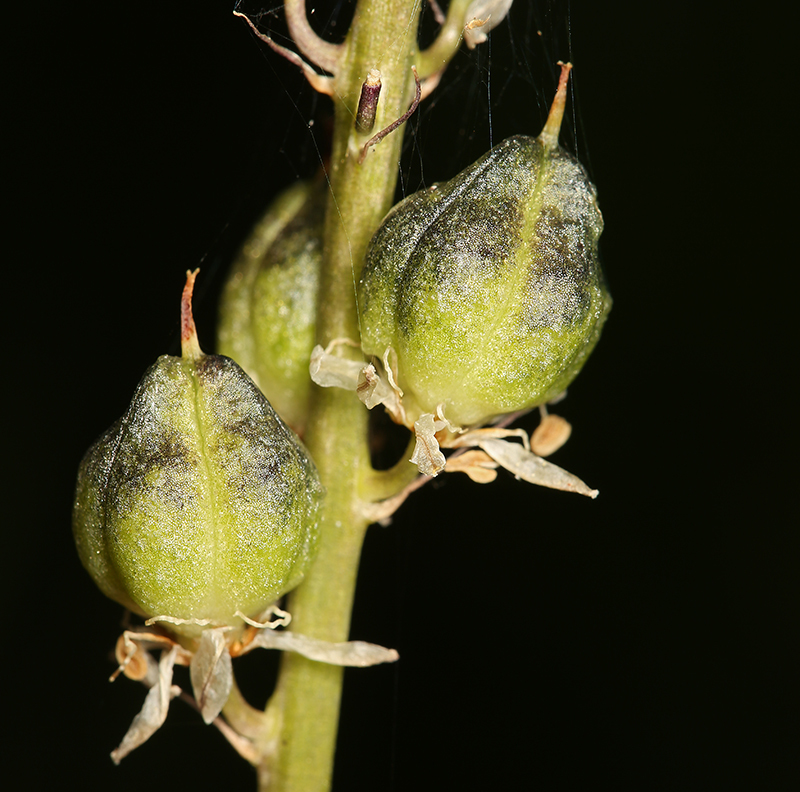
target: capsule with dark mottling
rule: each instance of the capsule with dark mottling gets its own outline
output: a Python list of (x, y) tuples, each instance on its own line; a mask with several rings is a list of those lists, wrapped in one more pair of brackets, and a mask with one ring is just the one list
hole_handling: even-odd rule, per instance
[(304, 446), (278, 416), (248, 375), (228, 357), (186, 351), (182, 357), (162, 356), (143, 376), (126, 414), (89, 449), (80, 467), (73, 513), (73, 529), (80, 559), (105, 594), (145, 617), (165, 617), (170, 628), (185, 635), (197, 635), (205, 624), (242, 627), (242, 615), (254, 618), (302, 579), (314, 555), (322, 490), (317, 471)]
[(574, 379), (597, 342), (612, 302), (598, 261), (597, 243), (604, 225), (594, 188), (581, 164), (556, 144), (561, 115), (538, 138), (518, 136), (504, 141), (452, 180), (409, 196), (391, 210), (372, 239), (359, 289), (363, 351), (380, 359), (389, 346), (396, 352), (397, 376), (409, 422), (443, 404), (445, 416), (462, 427), (484, 424), (494, 417), (543, 404), (560, 394)]
[(309, 361), (315, 338), (316, 322), (316, 307), (322, 258), (322, 241), (326, 191), (313, 182), (298, 182), (278, 197), (254, 228), (238, 255), (226, 284), (220, 308), (219, 350), (235, 359), (253, 377), (284, 421), (301, 435), (305, 427), (310, 392)]

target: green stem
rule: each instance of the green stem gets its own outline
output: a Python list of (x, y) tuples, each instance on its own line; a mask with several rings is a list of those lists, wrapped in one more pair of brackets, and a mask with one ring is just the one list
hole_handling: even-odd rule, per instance
[(413, 453), (416, 443), (416, 437), (412, 434), (405, 452), (397, 463), (392, 467), (386, 470), (373, 470), (366, 483), (372, 503), (390, 498), (398, 494), (419, 477), (419, 472), (417, 467), (409, 461)]
[(268, 717), (264, 713), (247, 703), (234, 680), (230, 695), (223, 709), (223, 713), (228, 723), (241, 735), (250, 739), (263, 738), (265, 731), (269, 731)]
[(464, 25), (467, 21), (466, 14), (471, 0), (451, 0), (448, 9), (446, 20), (434, 42), (424, 51), (419, 56), (417, 66), (421, 78), (425, 78), (433, 75), (445, 68), (459, 47), (462, 38)]
[[(334, 338), (360, 339), (355, 291), (369, 240), (393, 202), (402, 140), (401, 129), (386, 137), (359, 165), (359, 151), (369, 137), (355, 130), (355, 117), (362, 83), (371, 69), (380, 69), (382, 88), (374, 129), (385, 127), (405, 112), (413, 98), (414, 82), (411, 67), (418, 52), (416, 43), (419, 3), (414, 0), (360, 0), (339, 61), (340, 69), (335, 76), (335, 118), (334, 143), (329, 175), (331, 196), (327, 213), (324, 246), (325, 253), (317, 321), (318, 342), (325, 345)], [(291, 595), (288, 607), (293, 617), (292, 630), (328, 641), (347, 641), (361, 546), (368, 523), (363, 514), (362, 501), (370, 496), (364, 487), (372, 473), (367, 444), (367, 412), (355, 395), (339, 389), (315, 389), (306, 440), (327, 490), (321, 525), (321, 540), (317, 558), (305, 582)], [(280, 724), (278, 755), (273, 760), (266, 756), (258, 771), (261, 792), (323, 792), (330, 788), (344, 670), (288, 653), (283, 658), (277, 688), (267, 708), (272, 722)], [(355, 354), (344, 344), (336, 348), (340, 354)]]

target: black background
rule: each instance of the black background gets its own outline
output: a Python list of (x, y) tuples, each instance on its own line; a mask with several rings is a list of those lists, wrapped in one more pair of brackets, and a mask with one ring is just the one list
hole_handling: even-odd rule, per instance
[[(539, 132), (555, 83), (554, 60), (573, 58), (575, 92), (565, 140), (590, 168), (607, 222), (601, 248), (615, 303), (601, 343), (559, 410), (574, 424), (573, 438), (554, 460), (602, 491), (597, 501), (534, 488), (505, 476), (483, 488), (454, 476), (431, 484), (404, 506), (391, 527), (369, 529), (353, 620), (353, 636), (398, 648), (402, 659), (395, 666), (347, 672), (335, 786), (336, 790), (651, 788), (796, 788), (798, 781), (798, 536), (789, 465), (792, 427), (788, 401), (793, 300), (788, 164), (793, 155), (780, 79), (788, 60), (772, 41), (785, 22), (721, 9), (633, 4), (526, 3), (518, 0), (508, 22), (492, 34), (492, 48), (461, 56), (414, 123), (403, 167), (407, 190), (451, 176), (508, 134)], [(70, 513), (74, 472), (87, 445), (122, 413), (142, 372), (159, 354), (177, 351), (179, 294), (186, 269), (201, 266), (195, 308), (205, 348), (212, 345), (216, 300), (231, 253), (264, 202), (296, 177), (312, 174), (324, 145), (328, 100), (314, 98), (293, 69), (256, 42), (228, 3), (140, 4), (39, 4), (9, 26), (7, 187), (4, 321), (7, 473), (4, 477), (5, 685), (8, 697), (6, 770), (26, 773), (24, 788), (226, 788), (255, 789), (253, 771), (187, 707), (176, 702), (162, 731), (115, 769), (108, 757), (141, 705), (145, 690), (124, 679), (109, 686), (109, 652), (119, 632), (120, 608), (101, 597), (78, 562), (71, 540)], [(266, 652), (241, 662), (254, 699), (266, 699)], [(486, 92), (492, 93), (491, 137)]]

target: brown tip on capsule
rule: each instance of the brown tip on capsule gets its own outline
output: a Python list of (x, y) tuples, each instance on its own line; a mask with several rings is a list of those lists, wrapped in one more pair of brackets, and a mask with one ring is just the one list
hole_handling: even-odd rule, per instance
[(186, 359), (199, 359), (203, 354), (198, 339), (192, 311), (192, 298), (195, 279), (200, 270), (199, 268), (194, 271), (187, 271), (187, 280), (182, 294), (181, 307), (181, 342), (182, 356)]
[(561, 73), (559, 79), (558, 88), (549, 113), (548, 118), (540, 136), (540, 138), (546, 149), (552, 149), (558, 146), (558, 140), (566, 102), (566, 91), (569, 74), (572, 68), (572, 63), (557, 62), (561, 67)]

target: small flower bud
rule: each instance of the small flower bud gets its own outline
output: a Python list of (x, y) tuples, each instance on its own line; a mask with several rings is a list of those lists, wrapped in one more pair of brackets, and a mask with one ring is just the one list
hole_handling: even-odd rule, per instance
[(538, 138), (518, 136), (504, 141), (454, 179), (409, 196), (391, 210), (372, 239), (359, 288), (363, 351), (381, 360), (390, 347), (396, 355), (398, 380), (409, 427), (423, 414), (435, 414), (442, 404), (444, 416), (457, 427), (479, 426), (497, 416), (531, 408), (555, 398), (574, 380), (596, 343), (612, 302), (598, 261), (597, 245), (603, 226), (595, 189), (581, 165), (557, 144), (569, 66), (565, 67), (549, 122)]
[(286, 191), (270, 206), (245, 243), (234, 265), (226, 285), (220, 309), (219, 350), (237, 361), (257, 383), (281, 418), (300, 434), (304, 431), (311, 383), (308, 374), (308, 366), (315, 335), (317, 297), (322, 254), (322, 239), (326, 192), (310, 182), (301, 182)]
[(162, 356), (144, 375), (125, 414), (89, 450), (80, 466), (73, 515), (73, 532), (82, 563), (104, 593), (140, 615), (164, 622), (180, 635), (197, 636), (205, 626), (242, 626), (242, 616), (254, 618), (301, 581), (312, 559), (317, 539), (317, 515), (323, 491), (314, 465), (303, 445), (279, 418), (250, 378), (230, 358), (203, 354), (198, 344), (191, 313), (192, 274), (187, 282), (182, 307), (182, 357)]

